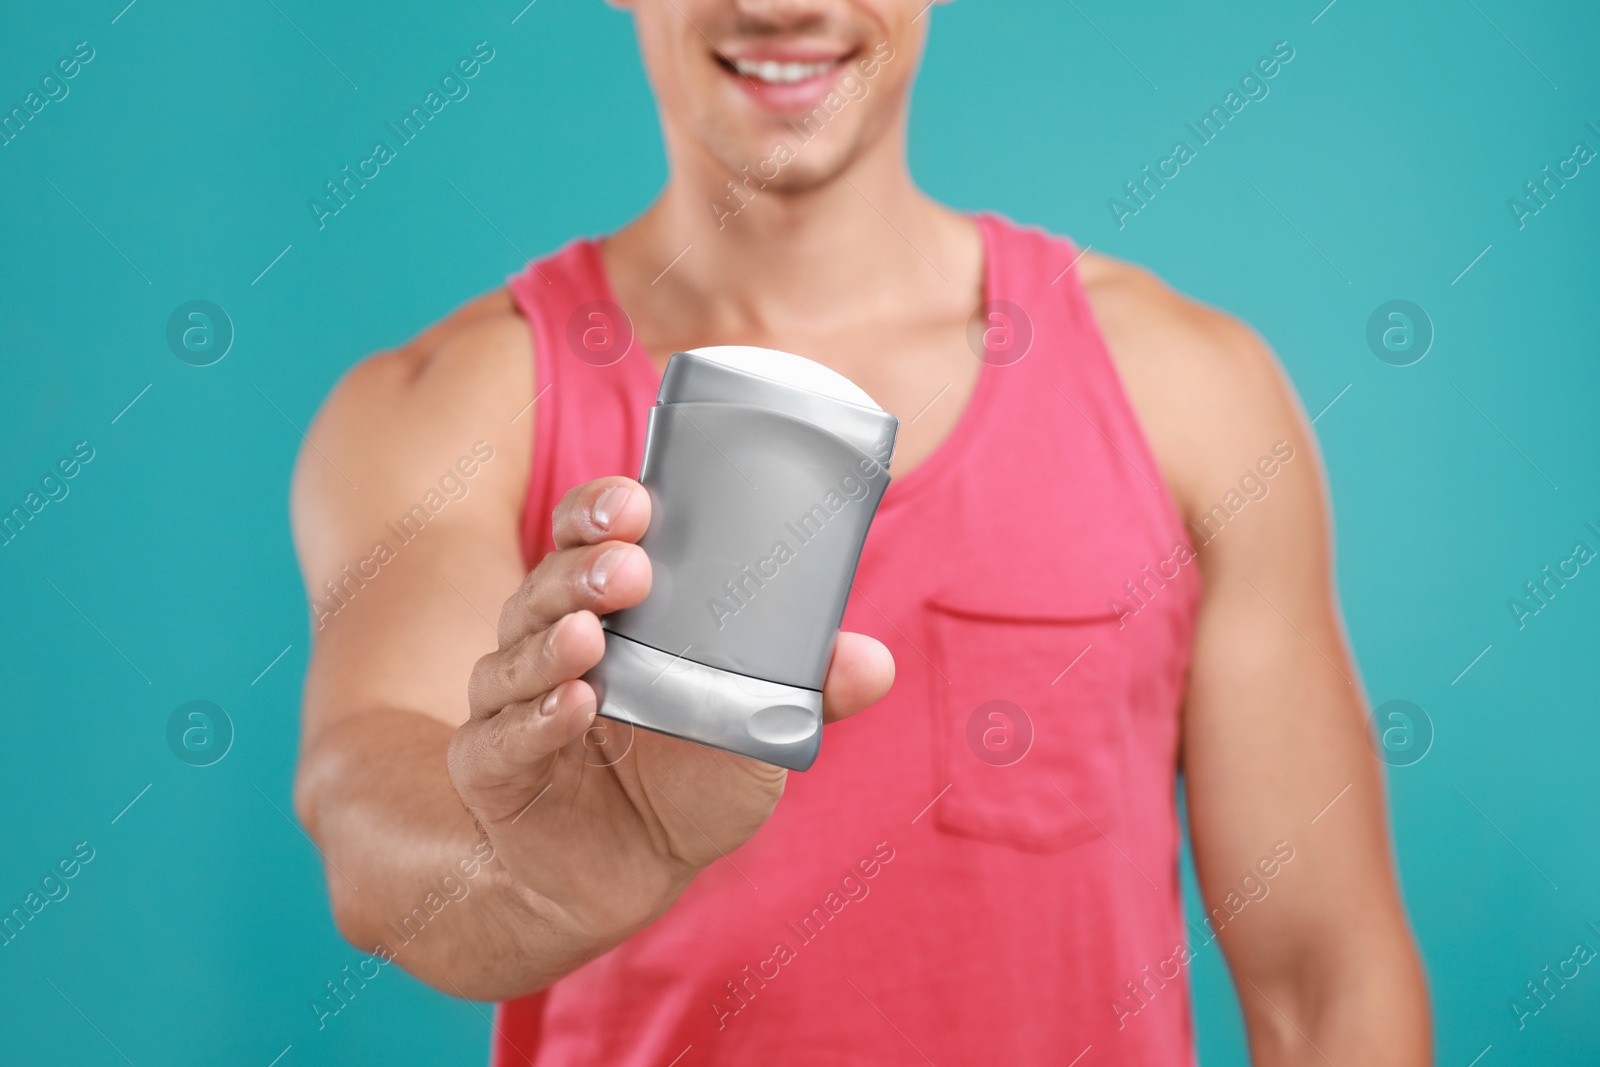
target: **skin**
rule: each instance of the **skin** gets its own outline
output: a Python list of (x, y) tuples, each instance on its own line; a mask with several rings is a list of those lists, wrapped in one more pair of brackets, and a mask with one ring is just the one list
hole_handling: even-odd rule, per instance
[[(292, 508), (297, 548), (311, 596), (370, 554), (374, 543), (480, 440), (495, 449), (454, 500), (333, 614), (315, 618), (295, 807), (326, 858), (333, 914), (343, 935), (368, 952), (384, 945), (415, 976), (457, 996), (500, 1001), (541, 989), (661, 916), (699, 870), (745, 842), (780, 802), (785, 771), (640, 730), (624, 754), (579, 676), (602, 655), (599, 615), (639, 602), (650, 589), (650, 562), (634, 543), (649, 523), (649, 497), (627, 477), (574, 487), (551, 517), (558, 548), (528, 573), (517, 540), (530, 466), (534, 359), (528, 328), (503, 290), (470, 303), (402, 347), (367, 359), (343, 378), (316, 420), (296, 469)], [(1325, 487), (1307, 423), (1273, 356), (1245, 326), (1177, 295), (1138, 269), (1090, 252), (1078, 265), (1088, 296), (1177, 506), (1192, 528), (1280, 440), (1296, 451), (1255, 501), (1198, 553), (1204, 588), (1182, 729), (1192, 840), (1206, 908), (1218, 907), (1280, 839), (1296, 849), (1270, 893), (1221, 932), (1257, 1064), (1431, 1062), (1426, 986), (1399, 898), (1387, 837), (1382, 776), (1366, 736), (1365, 704), (1334, 596)], [(923, 196), (909, 178), (904, 148), (907, 100), (928, 20), (918, 0), (638, 0), (629, 6), (660, 104), (672, 176), (655, 205), (603, 245), (610, 279), (651, 359), (713, 340), (819, 354), (903, 421), (892, 473), (913, 469), (950, 433), (978, 377), (963, 331), (982, 288), (982, 247), (972, 222)], [(885, 41), (893, 51), (869, 85), (734, 218), (708, 208), (743, 165), (764, 159), (788, 127), (750, 99), (715, 57), (775, 47), (862, 55)], [(824, 689), (829, 722), (866, 709), (892, 685), (894, 664), (881, 643), (842, 633)], [(388, 924), (407, 914), (451, 873), (468, 887), (403, 948)], [(477, 849), (495, 855), (468, 879), (459, 864)]]

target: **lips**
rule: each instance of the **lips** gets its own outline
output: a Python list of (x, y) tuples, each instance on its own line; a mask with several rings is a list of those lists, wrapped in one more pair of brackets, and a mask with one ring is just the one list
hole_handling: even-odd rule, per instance
[(807, 53), (775, 51), (718, 53), (715, 58), (735, 87), (743, 96), (764, 111), (780, 115), (793, 115), (811, 110), (831, 91), (856, 51), (841, 52), (812, 50)]

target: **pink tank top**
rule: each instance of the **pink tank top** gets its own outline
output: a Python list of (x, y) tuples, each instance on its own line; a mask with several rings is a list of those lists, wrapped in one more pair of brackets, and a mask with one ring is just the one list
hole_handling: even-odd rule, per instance
[[(1158, 1064), (1193, 1063), (1175, 798), (1179, 721), (1200, 586), (1188, 539), (1085, 300), (1071, 242), (980, 215), (995, 335), (969, 405), (945, 443), (889, 488), (865, 545), (843, 626), (882, 639), (898, 663), (894, 689), (874, 708), (825, 730), (821, 756), (810, 772), (792, 775), (774, 816), (745, 846), (705, 870), (661, 920), (541, 993), (499, 1007), (493, 1064), (699, 1067), (703, 1065), (1078, 1064)], [(567, 488), (602, 475), (636, 475), (659, 374), (617, 314), (597, 244), (579, 240), (513, 278), (509, 285), (533, 332), (537, 369), (534, 466), (522, 533), (529, 566), (550, 549), (549, 513)]]

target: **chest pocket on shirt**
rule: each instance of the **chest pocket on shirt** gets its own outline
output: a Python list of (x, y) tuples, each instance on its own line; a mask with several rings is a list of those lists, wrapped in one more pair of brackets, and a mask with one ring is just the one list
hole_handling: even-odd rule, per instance
[(937, 826), (943, 831), (1037, 851), (1055, 851), (1114, 831), (1125, 783), (1130, 723), (1128, 654), (1114, 614), (1078, 613), (1072, 609), (963, 607), (938, 596), (927, 603), (929, 658), (937, 669), (929, 672), (937, 779), (950, 786), (933, 807)]

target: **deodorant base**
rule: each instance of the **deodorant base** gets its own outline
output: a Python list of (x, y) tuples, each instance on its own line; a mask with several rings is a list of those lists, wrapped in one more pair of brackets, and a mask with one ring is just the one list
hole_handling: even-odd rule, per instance
[(601, 716), (798, 771), (809, 769), (819, 753), (822, 729), (822, 694), (818, 691), (776, 683), (704, 665), (682, 655), (673, 655), (607, 630), (605, 654), (600, 663), (583, 677), (596, 691)]

